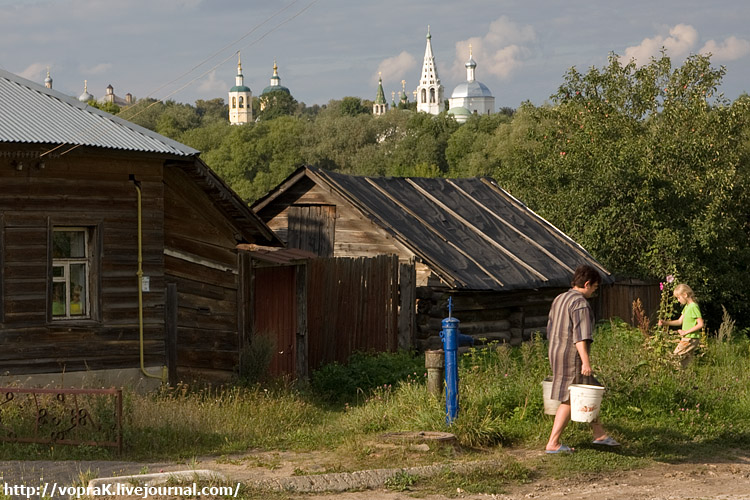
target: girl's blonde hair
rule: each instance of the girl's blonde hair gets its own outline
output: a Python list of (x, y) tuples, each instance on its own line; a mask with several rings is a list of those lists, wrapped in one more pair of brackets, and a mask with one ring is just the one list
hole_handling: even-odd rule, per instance
[(675, 288), (673, 294), (676, 296), (681, 295), (685, 295), (691, 299), (695, 300), (694, 292), (688, 285), (684, 284), (678, 284)]

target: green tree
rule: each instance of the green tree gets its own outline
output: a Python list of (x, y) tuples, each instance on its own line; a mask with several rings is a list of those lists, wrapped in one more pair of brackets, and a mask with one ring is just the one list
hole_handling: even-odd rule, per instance
[(100, 103), (93, 99), (91, 99), (86, 103), (90, 106), (101, 110), (114, 115), (120, 113), (121, 109), (117, 104), (110, 102)]
[(537, 107), (525, 102), (514, 116), (511, 130), (497, 134), (490, 143), (496, 166), (495, 177), (514, 194), (584, 246), (608, 268), (619, 274), (658, 278), (674, 265), (685, 280), (697, 289), (700, 297), (717, 308), (720, 302), (732, 302), (736, 314), (748, 315), (746, 296), (739, 301), (738, 280), (750, 279), (746, 265), (740, 264), (748, 252), (747, 153), (737, 148), (738, 139), (746, 132), (746, 105), (739, 101), (731, 106), (715, 93), (724, 74), (724, 68), (712, 69), (708, 56), (692, 56), (680, 67), (672, 69), (670, 60), (664, 55), (639, 68), (633, 63), (622, 64), (614, 53), (605, 69), (592, 68), (584, 75), (571, 68), (550, 106)]
[(338, 104), (338, 112), (343, 116), (356, 116), (360, 114), (369, 114), (372, 110), (364, 104), (361, 98), (355, 97), (344, 97)]
[(215, 98), (210, 100), (196, 100), (195, 105), (196, 111), (200, 118), (202, 125), (210, 122), (228, 122), (228, 106), (222, 98)]
[(156, 122), (156, 132), (179, 141), (183, 133), (200, 125), (200, 117), (195, 107), (187, 104), (183, 104), (172, 101), (166, 101), (163, 110)]
[(258, 100), (265, 108), (261, 111), (259, 110), (257, 115), (260, 120), (271, 120), (283, 116), (290, 116), (295, 114), (297, 110), (297, 101), (287, 92), (280, 90), (275, 90), (259, 96)]

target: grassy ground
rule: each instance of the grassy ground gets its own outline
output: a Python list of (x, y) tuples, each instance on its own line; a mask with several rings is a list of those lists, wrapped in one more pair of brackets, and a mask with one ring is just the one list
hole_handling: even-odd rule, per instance
[[(746, 382), (750, 364), (750, 342), (744, 333), (724, 334), (706, 339), (702, 355), (682, 370), (670, 356), (673, 343), (665, 334), (652, 332), (648, 336), (618, 321), (600, 324), (591, 351), (596, 376), (607, 388), (601, 419), (612, 435), (624, 444), (616, 453), (602, 453), (590, 445), (591, 435), (587, 425), (572, 422), (564, 434), (564, 441), (580, 451), (566, 460), (539, 460), (528, 463), (510, 459), (505, 450), (544, 447), (551, 425), (551, 417), (543, 415), (541, 382), (549, 372), (545, 342), (538, 338), (512, 350), (502, 346), (472, 350), (462, 356), (460, 366), (460, 414), (451, 427), (446, 429), (444, 402), (426, 393), (423, 357), (406, 353), (356, 357), (348, 367), (336, 365), (318, 372), (309, 386), (281, 382), (198, 389), (183, 386), (146, 396), (128, 393), (125, 402), (125, 460), (187, 460), (200, 455), (227, 455), (252, 449), (327, 450), (342, 457), (338, 471), (493, 458), (503, 462), (503, 467), (478, 472), (476, 477), (447, 474), (434, 484), (467, 491), (488, 481), (523, 481), (539, 474), (562, 476), (583, 469), (592, 472), (636, 468), (652, 463), (698, 460), (731, 450), (750, 450), (750, 388)], [(451, 432), (457, 436), (460, 446), (437, 447), (425, 454), (382, 453), (369, 445), (381, 433), (413, 430)], [(0, 459), (74, 459), (115, 458), (111, 451), (100, 448), (4, 444), (0, 445)], [(413, 478), (402, 477), (403, 485), (417, 481)], [(0, 412), (4, 426), (11, 420)]]

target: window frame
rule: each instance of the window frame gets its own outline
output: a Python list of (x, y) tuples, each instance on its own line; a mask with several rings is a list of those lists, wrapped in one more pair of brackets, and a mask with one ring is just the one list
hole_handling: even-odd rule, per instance
[[(47, 316), (48, 322), (54, 324), (65, 324), (98, 321), (100, 308), (100, 285), (98, 280), (101, 257), (101, 224), (82, 221), (49, 221), (48, 223), (48, 269), (47, 292), (48, 299)], [(54, 233), (60, 231), (84, 231), (85, 257), (71, 258), (55, 258), (53, 254)], [(82, 314), (70, 314), (70, 298), (73, 293), (69, 290), (71, 279), (69, 269), (71, 264), (80, 264), (85, 263), (85, 290), (83, 294), (85, 298), (85, 309)], [(65, 305), (65, 316), (53, 315), (54, 290), (57, 283), (65, 283), (66, 290)], [(62, 264), (67, 269), (64, 277), (56, 276), (54, 270)]]

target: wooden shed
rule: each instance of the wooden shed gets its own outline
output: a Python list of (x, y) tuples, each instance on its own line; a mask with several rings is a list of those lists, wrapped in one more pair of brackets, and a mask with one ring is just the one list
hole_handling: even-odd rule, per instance
[(238, 363), (238, 352), (251, 320), (243, 307), (243, 271), (236, 245), (245, 242), (280, 247), (279, 239), (199, 157), (200, 152), (12, 74), (0, 70), (0, 351), (0, 375), (24, 381), (37, 374), (36, 381), (58, 383), (83, 373), (106, 379), (110, 375), (161, 379), (166, 367), (173, 381), (190, 374), (223, 377), (232, 373)]
[(612, 283), (611, 275), (583, 248), (488, 178), (449, 179), (441, 178), (380, 178), (347, 175), (303, 166), (251, 207), (289, 247), (308, 250), (324, 256), (353, 257), (394, 254), (403, 262), (414, 262), (416, 267), (416, 331), (413, 343), (418, 348), (438, 348), (441, 320), (448, 315), (447, 300), (453, 296), (453, 315), (460, 320), (460, 332), (482, 339), (518, 344), (538, 330), (544, 334), (549, 306), (555, 295), (568, 288), (574, 269), (580, 264), (590, 264), (599, 269), (606, 283)]

